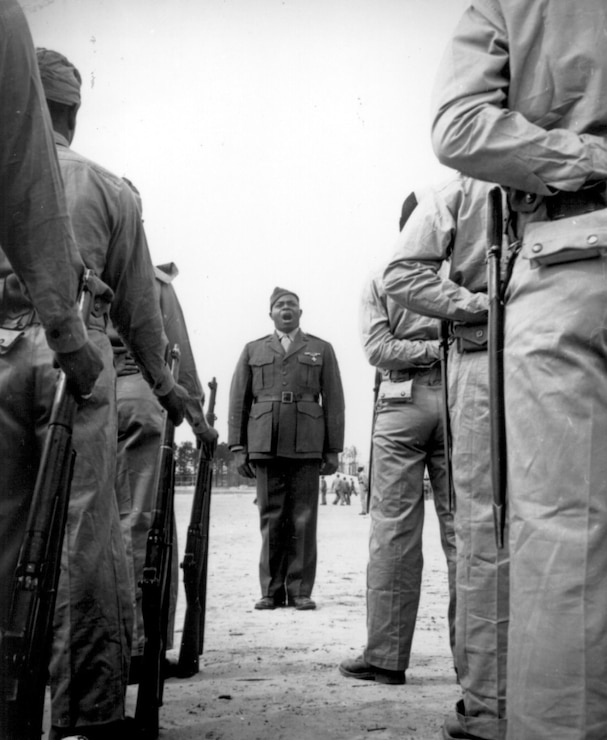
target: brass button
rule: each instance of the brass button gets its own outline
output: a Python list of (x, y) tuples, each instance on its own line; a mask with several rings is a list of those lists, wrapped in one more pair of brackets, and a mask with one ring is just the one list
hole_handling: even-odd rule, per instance
[(484, 330), (482, 329), (480, 329), (476, 331), (476, 337), (478, 338), (482, 338), (484, 334)]
[(537, 243), (532, 246), (532, 250), (534, 253), (538, 253), (542, 251), (543, 247), (543, 245), (539, 243)]
[(594, 245), (598, 243), (598, 236), (596, 235), (591, 235), (587, 237), (587, 243), (590, 245)]

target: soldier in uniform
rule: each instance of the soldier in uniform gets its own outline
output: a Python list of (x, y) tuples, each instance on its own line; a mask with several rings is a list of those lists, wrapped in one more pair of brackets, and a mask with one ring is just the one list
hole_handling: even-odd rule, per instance
[[(54, 640), (50, 666), (52, 709), (51, 740), (82, 733), (89, 740), (119, 735), (124, 730), (125, 698), (129, 667), (132, 609), (126, 561), (114, 488), (115, 480), (117, 424), (113, 354), (106, 330), (108, 311), (102, 308), (92, 316), (89, 334), (103, 356), (104, 367), (89, 402), (80, 409), (74, 428), (73, 442), (77, 455), (72, 484), (62, 568), (55, 613)], [(80, 100), (80, 75), (73, 65), (57, 52), (38, 49), (38, 65), (53, 125), (67, 204), (81, 258), (115, 292), (109, 313), (159, 400), (177, 425), (183, 420), (187, 392), (173, 381), (166, 359), (168, 345), (157, 300), (154, 273), (134, 194), (122, 179), (73, 151), (69, 145), (73, 137)], [(8, 458), (15, 461), (17, 471), (32, 468), (31, 446), (15, 435)], [(38, 369), (46, 409), (52, 398), (52, 359), (49, 354)], [(9, 490), (22, 491), (23, 478), (16, 475), (7, 483)], [(21, 394), (29, 392), (25, 384)]]
[(607, 4), (602, 0), (571, 3), (560, 0), (475, 0), (460, 22), (440, 68), (435, 95), (434, 147), (442, 162), (474, 177), (499, 183), (508, 189), (512, 238), (521, 245), (506, 294), (505, 349), (505, 382), (511, 570), (507, 708), (509, 740), (596, 740), (607, 737), (607, 364), (606, 304), (607, 216), (605, 189), (607, 177), (607, 44)]
[[(384, 274), (386, 292), (396, 303), (421, 314), (450, 321), (454, 337), (448, 360), (449, 382), (448, 394), (452, 436), (452, 465), (456, 500), (455, 521), (457, 560), (455, 660), (463, 695), (457, 706), (457, 717), (446, 719), (443, 738), (473, 737), (500, 740), (505, 736), (505, 665), (507, 645), (509, 567), (507, 547), (501, 550), (496, 547), (492, 509), (487, 338), (486, 203), (491, 184), (456, 175), (450, 180), (408, 199), (417, 204), (401, 233), (392, 259)], [(449, 274), (443, 269), (448, 264)]]
[[(338, 669), (343, 676), (389, 684), (405, 684), (420, 598), (423, 562), (422, 539), (425, 509), (424, 490), (424, 472), (428, 470), (434, 494), (434, 504), (439, 523), (442, 548), (447, 562), (449, 595), (448, 618), (450, 642), (453, 651), (455, 639), (455, 573), (456, 557), (453, 515), (449, 508), (449, 485), (446, 465), (443, 415), (444, 411), (440, 363), (439, 322), (403, 308), (387, 295), (381, 276), (377, 274), (369, 283), (363, 293), (361, 315), (361, 339), (367, 359), (381, 374), (373, 431), (371, 496), (370, 505), (369, 561), (367, 571), (367, 643), (362, 656), (342, 661)], [(401, 229), (406, 218), (401, 218)]]
[[(67, 210), (50, 120), (41, 84), (33, 41), (23, 12), (15, 0), (3, 0), (0, 5), (0, 128), (2, 135), (0, 142), (0, 380), (0, 587), (0, 629), (4, 631), (11, 601), (12, 584), (38, 467), (38, 452), (43, 444), (56, 371), (52, 372), (50, 396), (42, 402), (37, 392), (40, 361), (52, 363), (53, 355), (66, 374), (71, 388), (81, 400), (89, 396), (103, 366), (101, 354), (89, 338), (77, 307), (78, 286), (84, 267), (75, 244)], [(4, 696), (0, 696), (0, 731), (4, 725)]]
[[(116, 489), (123, 536), (126, 549), (132, 600), (135, 607), (131, 659), (130, 683), (138, 682), (144, 647), (144, 634), (140, 582), (143, 576), (148, 532), (151, 526), (155, 492), (154, 479), (164, 420), (163, 408), (142, 376), (139, 367), (116, 331), (112, 329), (109, 333), (112, 344), (117, 375), (118, 437)], [(189, 394), (185, 409), (186, 418), (199, 443), (213, 443), (217, 437), (217, 431), (208, 425), (203, 408), (204, 395), (197, 371), (183, 312), (172, 283), (179, 271), (173, 262), (155, 267), (156, 285), (166, 336), (171, 347), (178, 345), (180, 352), (179, 381)], [(178, 590), (179, 572), (177, 541), (175, 536), (173, 546), (170, 605), (167, 648), (171, 648)]]
[(275, 326), (276, 332), (246, 345), (239, 359), (231, 384), (229, 418), (229, 447), (234, 452), (241, 474), (256, 477), (262, 544), (259, 571), (262, 598), (254, 606), (258, 609), (272, 609), (288, 600), (289, 604), (300, 610), (315, 609), (311, 596), (315, 578), (317, 555), (316, 538), (319, 474), (330, 475), (337, 469), (338, 454), (343, 448), (344, 424), (344, 398), (337, 360), (330, 344), (312, 335), (306, 334), (299, 328), (301, 313), (298, 295), (289, 290), (275, 287), (270, 299), (270, 316)]

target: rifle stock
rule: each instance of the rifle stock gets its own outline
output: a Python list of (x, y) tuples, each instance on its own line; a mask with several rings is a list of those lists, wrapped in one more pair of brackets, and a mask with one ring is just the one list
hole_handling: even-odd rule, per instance
[[(170, 596), (171, 564), (173, 541), (175, 452), (174, 446), (175, 426), (166, 414), (155, 474), (155, 484), (156, 498), (146, 545), (146, 557), (140, 586), (142, 590), (142, 610), (145, 636), (142, 674), (138, 689), (135, 716), (141, 737), (152, 740), (159, 735), (159, 709), (162, 705), (164, 682), (163, 667), (166, 651)], [(179, 349), (176, 345), (171, 351), (173, 376), (177, 381), (179, 374)]]
[[(52, 636), (53, 619), (75, 456), (72, 446), (72, 435), (77, 403), (68, 389), (66, 375), (61, 370), (55, 392), (48, 427), (27, 520), (24, 540), (21, 546), (13, 583), (9, 616), (1, 636), (0, 659), (0, 737), (4, 740), (40, 740)], [(92, 300), (91, 285), (93, 272), (86, 269), (82, 281), (79, 304), (84, 323), (88, 323)]]
[(379, 391), (382, 376), (380, 371), (376, 369), (374, 377), (373, 396), (373, 405), (372, 422), (369, 454), (368, 475), (368, 482), (366, 500), (366, 512), (369, 513), (370, 507), (372, 483), (372, 471), (373, 449), (373, 438), (376, 416), (376, 410)]
[[(177, 670), (179, 677), (189, 677), (199, 672), (199, 656), (203, 653), (206, 610), (206, 593), (208, 554), (208, 541), (213, 464), (215, 445), (202, 444), (200, 450), (192, 509), (184, 556), (182, 564), (184, 585), (187, 603)], [(213, 379), (209, 384), (210, 393), (207, 417), (208, 425), (213, 426), (215, 419), (214, 411), (217, 388), (216, 378)]]
[(488, 326), (489, 394), (491, 462), (494, 522), (497, 546), (503, 549), (506, 514), (506, 486), (507, 476), (505, 414), (503, 357), (504, 345), (504, 308), (501, 283), (501, 265), (503, 230), (502, 209), (502, 195), (499, 187), (491, 188), (488, 198), (488, 250), (487, 254), (489, 311)]
[(455, 497), (453, 479), (452, 452), (452, 444), (448, 397), (448, 364), (449, 342), (449, 322), (445, 320), (441, 321), (440, 352), (442, 395), (443, 400), (442, 423), (444, 442), (443, 440), (447, 480), (448, 492), (448, 504), (450, 513), (455, 510)]

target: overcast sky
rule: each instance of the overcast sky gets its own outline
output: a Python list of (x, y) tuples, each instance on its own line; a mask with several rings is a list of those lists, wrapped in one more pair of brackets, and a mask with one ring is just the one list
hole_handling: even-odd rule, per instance
[[(174, 261), (181, 272), (174, 284), (183, 306), (202, 382), (218, 377), (217, 428), (226, 441), (228, 394), (232, 372), (245, 342), (270, 333), (269, 296), (276, 284), (299, 293), (303, 310), (302, 328), (331, 342), (336, 350), (346, 394), (346, 445), (356, 445), (366, 463), (371, 422), (373, 373), (361, 349), (358, 329), (360, 292), (369, 275), (389, 259), (397, 234), (400, 205), (411, 190), (445, 179), (451, 173), (437, 163), (430, 145), (430, 96), (436, 69), (448, 38), (468, 1), (464, 0), (21, 0), (36, 44), (62, 52), (79, 68), (83, 78), (82, 103), (72, 148), (134, 182), (142, 196), (146, 232), (154, 263)], [(182, 425), (177, 439), (192, 438)]]

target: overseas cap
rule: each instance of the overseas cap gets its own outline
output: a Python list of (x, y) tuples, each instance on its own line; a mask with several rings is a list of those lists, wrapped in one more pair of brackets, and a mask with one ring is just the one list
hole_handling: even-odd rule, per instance
[(36, 52), (40, 74), (45, 96), (49, 100), (71, 106), (73, 105), (80, 106), (81, 98), (80, 94), (81, 82), (81, 75), (66, 57), (57, 52), (43, 48), (37, 48)]
[(270, 300), (270, 311), (273, 306), (282, 296), (287, 295), (294, 295), (299, 303), (299, 296), (293, 291), (278, 287), (273, 290)]

